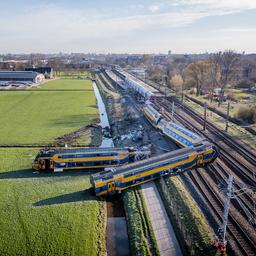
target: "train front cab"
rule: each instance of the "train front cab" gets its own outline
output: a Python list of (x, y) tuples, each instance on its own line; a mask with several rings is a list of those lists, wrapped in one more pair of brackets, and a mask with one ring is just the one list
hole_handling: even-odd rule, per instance
[[(211, 145), (212, 153), (210, 154), (206, 154), (207, 150), (206, 151), (205, 146), (203, 150), (197, 150), (197, 166), (200, 167), (204, 166), (211, 163), (217, 158), (218, 154), (218, 149), (215, 145), (209, 144)], [(201, 146), (205, 143), (209, 143), (207, 142), (203, 142), (196, 145), (194, 146), (197, 147)], [(208, 149), (209, 151), (209, 148)]]
[(49, 170), (53, 169), (53, 162), (50, 157), (44, 156), (42, 151), (38, 153), (36, 157), (32, 163), (32, 168), (35, 170)]
[(116, 192), (115, 189), (116, 191), (116, 186), (114, 181), (110, 181), (112, 182), (108, 182), (107, 187), (108, 189), (107, 193), (110, 195), (114, 194)]

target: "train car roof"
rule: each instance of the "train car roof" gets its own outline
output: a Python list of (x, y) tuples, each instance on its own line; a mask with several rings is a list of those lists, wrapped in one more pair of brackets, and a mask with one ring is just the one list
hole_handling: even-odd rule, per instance
[(129, 151), (129, 149), (127, 148), (114, 148), (109, 147), (105, 148), (92, 147), (89, 147), (85, 148), (72, 148), (58, 149), (60, 148), (55, 149), (43, 150), (52, 156), (56, 154), (60, 154), (77, 153), (93, 153), (97, 152), (101, 153), (106, 152), (114, 152)]
[(94, 181), (94, 182), (98, 180), (110, 179), (114, 177), (114, 175), (122, 174), (127, 173), (131, 171), (133, 171), (139, 168), (143, 168), (143, 167), (155, 164), (159, 164), (164, 161), (168, 160), (171, 158), (182, 156), (191, 152), (195, 151), (195, 148), (191, 147), (187, 147), (189, 148), (186, 148), (175, 150), (171, 152), (166, 153), (159, 156), (152, 157), (148, 159), (142, 160), (134, 163), (119, 167), (113, 168), (94, 174), (91, 176)]
[(132, 172), (138, 169), (155, 165), (159, 165), (171, 159), (179, 157), (183, 157), (188, 154), (202, 149), (202, 147), (213, 145), (210, 143), (203, 143), (195, 147), (189, 147), (180, 149), (167, 153), (147, 159), (130, 164), (124, 166), (113, 168), (94, 174), (91, 176), (94, 181), (94, 182), (98, 180), (105, 179), (110, 179), (119, 174), (126, 174), (132, 171)]
[(128, 78), (132, 80), (140, 86), (147, 90), (148, 91), (152, 93), (158, 93), (159, 91), (151, 86), (150, 86), (141, 80), (135, 77), (127, 72), (122, 70), (118, 70), (118, 72), (119, 72)]
[(169, 160), (171, 158), (177, 157), (195, 151), (195, 147), (188, 147), (186, 148), (179, 149), (168, 153), (162, 154), (164, 155), (157, 156), (130, 164), (127, 165), (114, 168), (111, 168), (111, 170), (101, 171), (103, 172), (97, 173), (92, 175), (92, 179), (95, 181), (103, 179), (110, 179), (114, 177), (114, 175), (122, 174), (127, 173), (130, 171), (134, 171), (135, 169), (142, 168), (145, 166), (148, 166), (154, 164), (158, 164), (163, 161)]
[(170, 130), (175, 130), (173, 131), (179, 135), (177, 136), (179, 136), (190, 142), (194, 144), (204, 140), (206, 139), (204, 137), (197, 134), (187, 129), (186, 128), (171, 121), (168, 121), (164, 119), (163, 119), (159, 122), (162, 122), (165, 127)]
[(152, 157), (148, 159), (143, 160), (138, 162), (134, 162), (134, 163), (119, 167), (117, 167), (115, 168), (113, 173), (114, 175), (124, 173), (139, 168), (153, 164), (156, 162), (158, 162), (158, 163), (163, 161), (168, 160), (175, 157), (181, 156), (184, 154), (186, 154), (195, 151), (195, 148), (193, 147), (188, 147), (186, 148), (175, 150), (171, 152), (166, 153), (159, 156)]

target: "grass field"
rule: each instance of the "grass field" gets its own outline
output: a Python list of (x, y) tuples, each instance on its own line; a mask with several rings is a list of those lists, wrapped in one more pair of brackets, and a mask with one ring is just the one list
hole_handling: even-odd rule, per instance
[(67, 88), (71, 89), (80, 88), (84, 88), (88, 90), (83, 92), (77, 91), (20, 91), (0, 92), (0, 145), (32, 145), (48, 144), (53, 142), (55, 138), (74, 131), (98, 120), (98, 112), (95, 98), (91, 82), (83, 80), (57, 80), (46, 83), (42, 88), (53, 89), (58, 89)]
[(93, 90), (92, 87), (91, 81), (89, 80), (84, 80), (66, 79), (57, 79), (44, 84), (39, 88), (41, 88), (50, 90), (59, 89), (66, 89), (83, 90)]
[(71, 79), (69, 78), (76, 79), (81, 79), (90, 78), (91, 76), (90, 72), (83, 70), (76, 70), (78, 69), (74, 70), (59, 71), (55, 71), (55, 75), (56, 77), (60, 77), (66, 79)]
[(32, 157), (38, 149), (16, 149), (0, 149), (0, 225), (1, 229), (0, 236), (0, 255), (10, 256), (19, 255), (43, 255), (104, 255), (106, 250), (105, 245), (105, 202), (97, 201), (89, 192), (89, 176), (85, 173), (81, 172), (58, 174), (33, 173), (30, 168)]

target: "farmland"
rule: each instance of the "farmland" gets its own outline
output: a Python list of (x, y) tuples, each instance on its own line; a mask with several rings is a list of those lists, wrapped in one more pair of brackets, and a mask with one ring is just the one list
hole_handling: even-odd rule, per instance
[[(98, 118), (98, 112), (95, 98), (91, 83), (87, 80), (55, 80), (45, 84), (41, 87), (50, 91), (12, 91), (0, 92), (0, 145), (32, 145), (48, 144), (54, 141), (55, 138), (74, 131), (91, 123), (95, 123)], [(83, 87), (85, 91), (55, 91), (52, 89), (82, 89)]]
[(84, 70), (81, 70), (78, 69), (74, 70), (70, 70), (60, 71), (56, 70), (55, 72), (55, 76), (58, 77), (60, 77), (66, 79), (83, 79), (90, 78), (91, 76), (90, 72), (88, 72)]
[(104, 225), (105, 203), (97, 200), (89, 193), (89, 175), (82, 172), (59, 174), (34, 174), (30, 168), (31, 164), (31, 158), (38, 149), (0, 149), (0, 224), (1, 228), (0, 239), (0, 255), (18, 255), (35, 255), (97, 255), (105, 252), (104, 233)]
[[(67, 172), (63, 174), (43, 173), (34, 173), (31, 169), (31, 162), (38, 150), (35, 145), (52, 143), (58, 137), (75, 131), (98, 120), (98, 112), (91, 82), (83, 80), (60, 79), (45, 83), (39, 90), (27, 91), (6, 91), (0, 93), (0, 145), (32, 145), (36, 148), (0, 148), (0, 224), (1, 228), (0, 241), (0, 255), (105, 255), (105, 202), (97, 200), (90, 194), (89, 174), (81, 171)], [(82, 136), (85, 144), (90, 144), (90, 139), (86, 133)]]
[(51, 90), (59, 89), (60, 90), (64, 89), (83, 90), (90, 90), (91, 92), (92, 88), (91, 81), (89, 80), (85, 80), (67, 79), (56, 79), (58, 80), (54, 80), (47, 83), (42, 86), (41, 87), (41, 88)]

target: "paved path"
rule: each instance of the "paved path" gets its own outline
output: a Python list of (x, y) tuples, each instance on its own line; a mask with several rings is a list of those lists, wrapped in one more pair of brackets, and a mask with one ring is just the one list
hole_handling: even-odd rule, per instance
[(155, 236), (160, 254), (164, 256), (181, 256), (182, 253), (171, 224), (169, 220), (168, 216), (161, 198), (156, 186), (154, 182), (150, 182), (141, 185), (143, 194), (149, 215), (152, 225)]

